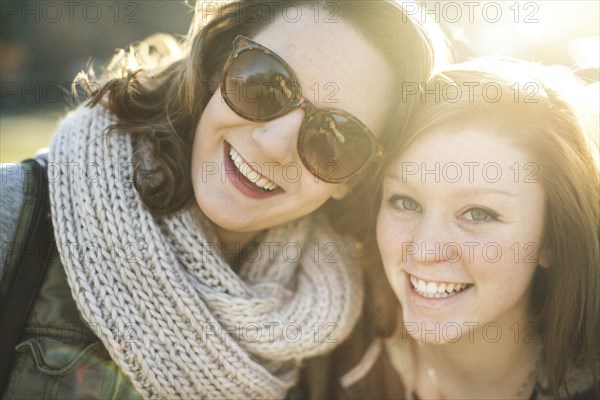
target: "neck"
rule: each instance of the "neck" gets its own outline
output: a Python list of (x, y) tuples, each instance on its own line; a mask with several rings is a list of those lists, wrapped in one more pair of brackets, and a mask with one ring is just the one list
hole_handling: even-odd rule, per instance
[(538, 338), (533, 331), (534, 325), (530, 324), (526, 318), (518, 322), (498, 324), (493, 326), (487, 325), (488, 329), (476, 328), (456, 342), (444, 344), (418, 343), (415, 348), (416, 372), (416, 387), (421, 397), (478, 399), (491, 398), (511, 398), (528, 399), (535, 383), (534, 374), (541, 346)]
[(219, 241), (221, 254), (224, 259), (231, 267), (234, 271), (238, 272), (239, 268), (243, 261), (241, 258), (243, 255), (241, 251), (244, 247), (247, 244), (255, 238), (259, 232), (237, 232), (226, 230), (216, 225), (216, 234)]

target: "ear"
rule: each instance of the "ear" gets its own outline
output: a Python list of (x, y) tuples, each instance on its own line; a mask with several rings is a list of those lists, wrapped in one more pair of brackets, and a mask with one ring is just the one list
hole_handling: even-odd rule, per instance
[(348, 183), (345, 183), (337, 185), (338, 186), (332, 194), (331, 197), (336, 200), (341, 200), (345, 198), (352, 190), (352, 186)]

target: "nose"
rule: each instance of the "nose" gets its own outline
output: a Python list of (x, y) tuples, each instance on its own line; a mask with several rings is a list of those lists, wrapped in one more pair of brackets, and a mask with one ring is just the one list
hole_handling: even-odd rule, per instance
[(460, 253), (460, 249), (459, 245), (451, 240), (452, 235), (449, 226), (443, 219), (430, 216), (423, 216), (419, 224), (415, 228), (414, 234), (413, 253), (418, 263), (425, 264), (434, 264), (446, 262), (456, 262)]
[(252, 137), (262, 152), (271, 161), (277, 162), (283, 165), (296, 161), (298, 157), (297, 150), (297, 140), (300, 129), (304, 119), (304, 111), (301, 109), (296, 109), (276, 119), (259, 125), (253, 130)]

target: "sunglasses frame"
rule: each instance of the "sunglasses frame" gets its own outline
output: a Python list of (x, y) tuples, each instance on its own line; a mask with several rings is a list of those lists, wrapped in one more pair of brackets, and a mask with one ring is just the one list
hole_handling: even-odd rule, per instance
[[(279, 56), (267, 48), (242, 35), (238, 35), (233, 42), (233, 49), (223, 67), (220, 79), (220, 91), (222, 97), (231, 110), (244, 119), (255, 122), (264, 122), (273, 120), (287, 114), (298, 107), (305, 111), (305, 116), (297, 139), (297, 150), (304, 166), (317, 178), (328, 183), (342, 183), (347, 181), (352, 177), (362, 172), (375, 162), (380, 161), (385, 153), (383, 147), (364, 123), (346, 111), (332, 108), (316, 108), (312, 102), (302, 96), (288, 103), (277, 112), (266, 117), (258, 117), (247, 114), (237, 108), (234, 101), (228, 95), (226, 89), (226, 78), (233, 64), (240, 54), (247, 51), (258, 51), (274, 59), (285, 69), (294, 85), (299, 85), (295, 74), (290, 66)], [(325, 176), (320, 176), (309, 163), (301, 144), (310, 124), (314, 118), (325, 113), (340, 115), (357, 125), (369, 139), (371, 148), (370, 155), (357, 170), (345, 177), (339, 178), (332, 178)]]

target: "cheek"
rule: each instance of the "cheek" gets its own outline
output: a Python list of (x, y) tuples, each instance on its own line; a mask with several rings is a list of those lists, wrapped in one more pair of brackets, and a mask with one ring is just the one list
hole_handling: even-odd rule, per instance
[(206, 105), (196, 127), (196, 136), (200, 136), (200, 141), (209, 141), (211, 135), (216, 136), (218, 132), (222, 129), (230, 127), (234, 127), (248, 122), (248, 121), (240, 117), (231, 110), (223, 100), (218, 90), (210, 99)]
[(396, 263), (384, 263), (383, 270), (386, 280), (394, 295), (400, 304), (406, 304), (408, 295), (406, 287), (406, 281), (407, 277), (402, 268)]
[(386, 277), (398, 300), (402, 302), (404, 298), (405, 290), (404, 279), (405, 277), (402, 266), (403, 262), (403, 248), (402, 244), (404, 240), (402, 236), (402, 229), (400, 228), (388, 218), (385, 217), (384, 213), (380, 213), (377, 224), (376, 233), (377, 241)]
[(388, 266), (397, 265), (402, 255), (402, 243), (404, 242), (403, 229), (399, 224), (395, 223), (388, 217), (386, 217), (385, 212), (380, 212), (377, 223), (376, 232), (377, 243), (384, 265)]
[(236, 118), (231, 116), (232, 112), (223, 101), (218, 91), (211, 98), (207, 104), (195, 128), (194, 139), (192, 145), (192, 178), (196, 177), (200, 179), (201, 172), (204, 167), (204, 172), (208, 176), (213, 174), (216, 167), (218, 173), (214, 176), (220, 176), (220, 171), (222, 159), (221, 144), (229, 128), (236, 126), (235, 124), (240, 122)]
[(216, 146), (212, 145), (207, 139), (209, 137), (205, 123), (201, 120), (196, 127), (195, 135), (192, 144), (191, 164), (192, 168), (192, 179), (196, 185), (198, 180), (203, 180), (207, 177), (206, 173), (211, 169), (220, 169), (219, 163), (221, 160), (217, 157), (218, 155), (215, 150)]
[(195, 166), (198, 163), (203, 154), (202, 154), (207, 145), (206, 142), (208, 135), (207, 131), (211, 125), (211, 120), (210, 113), (206, 112), (208, 110), (205, 110), (195, 127), (194, 138), (192, 145), (192, 161)]
[(377, 219), (376, 228), (376, 239), (378, 248), (383, 261), (386, 266), (387, 255), (387, 251), (389, 247), (388, 239), (390, 235), (389, 234), (389, 226), (387, 225), (385, 217), (383, 212), (380, 212)]
[(220, 110), (216, 96), (213, 96), (206, 106), (196, 126), (196, 138), (204, 141), (204, 136), (206, 136), (207, 131), (216, 126), (218, 126), (218, 121), (225, 120), (225, 116), (223, 114)]
[(493, 259), (491, 250), (486, 258), (480, 252), (467, 267), (469, 273), (477, 285), (482, 302), (479, 304), (488, 304), (495, 305), (490, 309), (496, 309), (501, 310), (510, 308), (521, 301), (531, 291), (531, 284), (537, 267), (535, 263), (531, 263), (523, 262), (514, 258), (516, 255), (511, 248), (506, 247), (502, 247), (503, 255), (497, 260)]
[(201, 168), (201, 160), (203, 159), (202, 150), (203, 147), (201, 134), (199, 124), (196, 128), (194, 139), (192, 143), (192, 161), (191, 159), (192, 172), (191, 170), (193, 184), (199, 176)]

